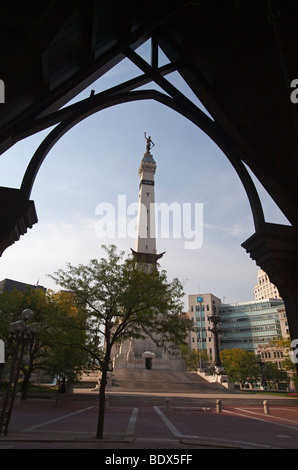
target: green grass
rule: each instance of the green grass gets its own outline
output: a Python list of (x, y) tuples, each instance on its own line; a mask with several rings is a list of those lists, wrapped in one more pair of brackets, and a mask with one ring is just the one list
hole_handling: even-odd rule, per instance
[[(268, 395), (284, 397), (288, 397), (290, 393), (286, 392), (282, 392), (282, 391), (277, 392), (270, 390), (245, 390), (246, 393), (257, 394), (264, 395)], [(297, 396), (293, 395), (293, 398), (298, 398), (298, 394)], [(295, 393), (294, 391), (293, 393)]]

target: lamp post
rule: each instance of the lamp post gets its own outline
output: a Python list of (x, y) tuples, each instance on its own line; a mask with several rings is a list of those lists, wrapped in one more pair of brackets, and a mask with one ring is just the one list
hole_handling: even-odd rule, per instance
[(2, 340), (0, 340), (0, 382), (1, 384), (2, 375), (4, 367), (5, 361), (5, 348), (4, 341)]
[(264, 367), (264, 363), (261, 358), (261, 356), (259, 353), (257, 356), (258, 361), (257, 362), (260, 368), (261, 374), (261, 387), (264, 391), (266, 387), (266, 384), (264, 376), (264, 372), (263, 367)]
[(202, 312), (201, 303), (203, 300), (204, 299), (200, 296), (197, 297), (197, 301), (199, 304), (198, 306), (200, 326), (199, 333), (199, 338), (198, 340), (200, 348), (199, 355), (200, 353), (199, 359), (199, 363), (200, 373), (202, 370), (202, 359), (203, 341), (203, 337), (202, 318)]
[(200, 331), (200, 337), (198, 341), (200, 344), (199, 359), (199, 369), (201, 373), (202, 369), (202, 331)]
[(214, 336), (214, 352), (215, 350), (214, 364), (216, 368), (221, 368), (222, 364), (220, 359), (219, 348), (219, 331), (218, 326), (220, 322), (220, 318), (216, 311), (216, 308), (214, 304), (213, 306), (213, 311), (211, 315), (208, 315), (208, 319), (211, 323), (213, 327), (208, 327), (208, 330), (212, 332)]
[(34, 338), (36, 331), (34, 324), (28, 324), (26, 323), (32, 319), (33, 313), (29, 308), (22, 311), (21, 320), (11, 323), (8, 328), (8, 341), (12, 343), (16, 343), (15, 353), (13, 359), (10, 373), (10, 377), (0, 417), (0, 438), (2, 433), (2, 429), (4, 426), (4, 435), (7, 435), (10, 420), (14, 404), (17, 388), (23, 356), (26, 343)]

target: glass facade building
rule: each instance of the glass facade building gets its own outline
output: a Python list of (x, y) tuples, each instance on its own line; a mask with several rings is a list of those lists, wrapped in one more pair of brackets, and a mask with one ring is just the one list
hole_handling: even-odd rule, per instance
[(231, 304), (221, 304), (219, 308), (219, 314), (221, 321), (220, 327), (221, 343), (221, 350), (226, 349), (239, 348), (256, 353), (259, 344), (264, 344), (279, 339), (282, 334), (281, 329), (278, 309), (284, 305), (283, 301), (278, 299), (262, 299), (262, 300), (239, 303)]
[(220, 299), (211, 294), (197, 294), (195, 295), (189, 295), (189, 315), (196, 327), (196, 331), (190, 333), (190, 348), (193, 349), (206, 351), (211, 359), (214, 357), (214, 340), (213, 335), (209, 330), (210, 324), (208, 317), (213, 309), (220, 318), (219, 330), (220, 338), (220, 350), (238, 348), (257, 353), (259, 344), (265, 344), (280, 338), (282, 335), (280, 316), (278, 310), (285, 306), (282, 299), (265, 299), (229, 304), (225, 304), (221, 303)]

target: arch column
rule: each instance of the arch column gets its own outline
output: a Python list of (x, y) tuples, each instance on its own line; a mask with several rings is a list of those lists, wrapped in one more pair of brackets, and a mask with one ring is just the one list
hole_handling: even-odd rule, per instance
[[(276, 285), (285, 304), (291, 340), (298, 339), (298, 231), (291, 226), (278, 225), (278, 224), (265, 223), (262, 228), (258, 231), (242, 244), (242, 246), (256, 263), (259, 266), (267, 273), (272, 283)], [(298, 373), (298, 364), (296, 364), (297, 375)]]
[(7, 247), (19, 240), (20, 236), (25, 234), (28, 228), (32, 228), (33, 225), (38, 222), (34, 201), (27, 199), (24, 193), (21, 189), (17, 189), (4, 187), (0, 187), (0, 257)]

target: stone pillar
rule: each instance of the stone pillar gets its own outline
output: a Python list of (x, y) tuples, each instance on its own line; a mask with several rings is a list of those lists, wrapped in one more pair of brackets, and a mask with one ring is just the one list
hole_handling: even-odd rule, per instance
[(131, 338), (129, 343), (129, 347), (127, 355), (127, 362), (133, 362), (135, 359), (134, 341), (132, 338)]
[(30, 228), (38, 222), (34, 201), (27, 200), (27, 199), (23, 191), (19, 189), (0, 187), (0, 257), (8, 246), (19, 240), (20, 236), (25, 234), (28, 228)]
[[(291, 340), (298, 339), (298, 232), (291, 226), (278, 225), (278, 224), (265, 223), (258, 232), (253, 235), (246, 241), (241, 246), (249, 253), (251, 258), (257, 262), (255, 263), (266, 272), (271, 282), (276, 285), (285, 304)], [(298, 364), (296, 364), (297, 375), (298, 373)]]

